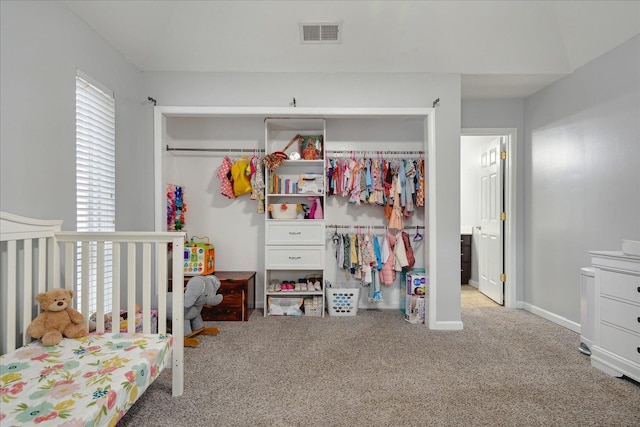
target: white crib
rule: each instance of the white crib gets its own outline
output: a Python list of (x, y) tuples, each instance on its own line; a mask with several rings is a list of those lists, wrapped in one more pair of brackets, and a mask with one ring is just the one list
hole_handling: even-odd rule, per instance
[[(120, 355), (112, 356), (117, 362), (131, 357), (137, 349), (142, 352), (136, 360), (149, 359), (151, 368), (143, 366), (128, 371), (129, 384), (122, 390), (116, 380), (113, 365), (104, 370), (111, 380), (109, 387), (98, 387), (91, 402), (82, 408), (79, 395), (52, 406), (47, 414), (41, 414), (38, 423), (72, 417), (93, 421), (97, 425), (107, 424), (123, 414), (123, 408), (109, 421), (109, 411), (114, 410), (114, 397), (126, 394), (129, 400), (124, 407), (124, 413), (158, 375), (164, 366), (170, 364), (172, 371), (172, 394), (179, 397), (183, 392), (183, 292), (173, 292), (172, 336), (166, 333), (168, 252), (172, 250), (181, 256), (172, 257), (172, 283), (183, 283), (182, 257), (185, 234), (172, 232), (103, 232), (91, 233), (61, 231), (62, 221), (38, 220), (0, 212), (0, 355), (0, 369), (10, 373), (0, 377), (0, 387), (8, 387), (9, 392), (0, 412), (0, 421), (14, 415), (12, 422), (34, 422), (22, 409), (38, 402), (22, 401), (27, 398), (23, 392), (31, 381), (38, 381), (42, 390), (42, 372), (29, 379), (25, 365), (35, 360), (49, 357), (46, 373), (51, 371), (50, 366), (71, 366), (73, 374), (66, 370), (64, 375), (76, 375), (82, 369), (75, 365), (83, 359), (91, 361), (89, 348), (102, 360), (109, 357), (105, 349), (121, 349)], [(40, 313), (34, 296), (56, 287), (77, 290), (76, 282), (89, 283), (89, 269), (86, 264), (91, 256), (96, 263), (95, 276), (95, 294), (83, 288), (80, 307), (74, 307), (83, 314), (88, 325), (90, 315), (95, 314), (96, 333), (80, 339), (64, 339), (60, 346), (45, 347), (38, 341), (33, 342), (25, 332), (28, 325)], [(121, 308), (130, 313), (136, 313), (136, 303), (141, 310), (142, 332), (136, 335), (136, 316), (128, 316), (125, 333), (105, 334), (105, 295), (109, 294), (104, 278), (106, 270), (111, 270), (111, 313), (120, 313)], [(157, 301), (157, 332), (152, 331), (152, 299)], [(89, 313), (89, 296), (95, 296), (95, 313)], [(63, 356), (62, 343), (71, 348), (70, 356)], [(82, 266), (76, 266), (77, 254), (81, 254)], [(111, 264), (105, 264), (105, 255), (110, 252)], [(97, 409), (103, 413), (96, 418), (90, 413)], [(15, 374), (12, 369), (25, 369)]]

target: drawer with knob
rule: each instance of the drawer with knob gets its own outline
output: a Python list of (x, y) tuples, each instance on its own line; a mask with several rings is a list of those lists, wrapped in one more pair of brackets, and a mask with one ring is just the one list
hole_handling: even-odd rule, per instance
[(638, 275), (611, 271), (603, 269), (600, 274), (601, 286), (600, 292), (604, 295), (608, 295), (640, 304), (640, 276)]
[(640, 335), (640, 306), (610, 299), (605, 297), (600, 297), (600, 318), (602, 322), (606, 322), (622, 328), (627, 329)]
[(323, 269), (325, 262), (324, 258), (325, 254), (324, 246), (272, 246), (266, 248), (265, 267), (269, 269)]
[(294, 221), (270, 222), (266, 224), (265, 241), (267, 245), (325, 245), (324, 237), (325, 229), (324, 222), (315, 222), (311, 220), (296, 220)]
[(614, 353), (637, 364), (640, 364), (640, 335), (633, 334), (605, 324), (601, 324), (601, 347), (605, 348)]

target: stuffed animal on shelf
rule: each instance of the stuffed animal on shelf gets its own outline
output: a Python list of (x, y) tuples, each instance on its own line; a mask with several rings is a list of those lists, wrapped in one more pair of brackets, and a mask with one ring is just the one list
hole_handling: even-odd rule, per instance
[(59, 344), (63, 337), (72, 338), (79, 338), (87, 335), (87, 327), (85, 324), (83, 315), (71, 307), (71, 302), (74, 292), (71, 290), (57, 288), (43, 293), (39, 293), (36, 298), (40, 306), (42, 312), (31, 322), (27, 329), (27, 334), (34, 338), (40, 338), (44, 346), (51, 346)]
[[(215, 335), (219, 333), (219, 329), (214, 327), (209, 328), (205, 328), (201, 313), (202, 309), (205, 305), (210, 306), (214, 306), (222, 303), (223, 295), (217, 293), (221, 284), (219, 279), (213, 275), (207, 276), (193, 276), (188, 282), (184, 291), (184, 345), (192, 347), (199, 345), (199, 339), (193, 337), (198, 334), (209, 335)], [(172, 319), (173, 312), (172, 307), (172, 294), (170, 291), (167, 296), (168, 303), (167, 310), (167, 319)]]

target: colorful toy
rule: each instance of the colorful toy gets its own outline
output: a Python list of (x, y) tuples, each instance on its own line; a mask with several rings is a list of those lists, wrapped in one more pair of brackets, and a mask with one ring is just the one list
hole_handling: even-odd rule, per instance
[[(189, 241), (185, 242), (184, 251), (184, 270), (183, 274), (186, 276), (199, 275), (207, 275), (215, 273), (215, 249), (213, 245), (209, 243), (209, 239), (206, 237), (193, 236)], [(206, 242), (196, 242), (194, 238), (201, 239), (206, 239)]]
[(183, 231), (185, 224), (185, 215), (187, 208), (184, 198), (183, 187), (171, 184), (167, 186), (167, 231)]

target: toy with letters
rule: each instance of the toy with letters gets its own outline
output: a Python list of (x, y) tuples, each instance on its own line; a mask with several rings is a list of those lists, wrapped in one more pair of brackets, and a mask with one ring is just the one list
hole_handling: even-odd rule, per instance
[(195, 242), (193, 238), (204, 239), (195, 235), (189, 241), (185, 243), (184, 250), (184, 276), (209, 275), (215, 273), (215, 250), (213, 245), (209, 243), (208, 238), (205, 238), (207, 242)]

